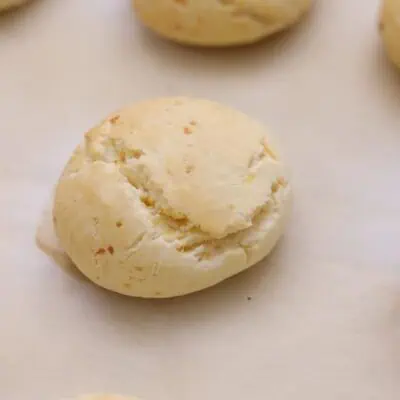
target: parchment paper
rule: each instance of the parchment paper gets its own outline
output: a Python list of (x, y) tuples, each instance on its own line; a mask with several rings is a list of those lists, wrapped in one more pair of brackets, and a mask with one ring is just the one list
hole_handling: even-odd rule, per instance
[[(30, 6), (0, 18), (0, 114), (1, 118), (0, 175), (0, 250), (1, 254), (0, 305), (0, 398), (10, 400), (53, 400), (87, 392), (115, 392), (141, 396), (145, 400), (251, 399), (256, 400), (398, 400), (400, 396), (400, 189), (398, 184), (400, 176), (400, 77), (384, 56), (376, 29), (377, 2), (373, 0), (319, 0), (313, 12), (296, 29), (254, 47), (224, 51), (194, 50), (167, 43), (142, 30), (130, 11), (130, 0), (38, 0)], [(207, 97), (237, 107), (268, 124), (280, 141), (293, 171), (295, 208), (288, 232), (276, 251), (260, 265), (212, 289), (188, 297), (166, 301), (143, 301), (110, 294), (59, 268), (35, 247), (34, 235), (45, 204), (64, 163), (84, 132), (114, 109), (142, 98), (180, 94)]]

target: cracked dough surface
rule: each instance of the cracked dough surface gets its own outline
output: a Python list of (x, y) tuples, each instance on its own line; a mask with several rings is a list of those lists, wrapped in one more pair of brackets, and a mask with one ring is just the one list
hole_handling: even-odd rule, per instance
[(380, 27), (381, 33), (385, 46), (387, 52), (389, 57), (396, 66), (400, 67), (400, 0), (383, 0), (380, 23)]
[(0, 0), (0, 11), (19, 6), (31, 0)]
[(56, 187), (53, 211), (54, 227), (61, 246), (81, 272), (100, 286), (126, 295), (142, 297), (172, 297), (202, 290), (242, 271), (264, 258), (273, 248), (283, 232), (290, 203), (291, 193), (286, 170), (265, 128), (242, 113), (211, 101), (181, 97), (150, 100), (136, 104), (112, 115), (95, 128), (89, 131), (70, 159)]
[(240, 45), (254, 42), (279, 31), (283, 30), (297, 22), (310, 7), (313, 1), (309, 0), (132, 0), (137, 15), (143, 23), (157, 33), (175, 41), (191, 45), (218, 46)]

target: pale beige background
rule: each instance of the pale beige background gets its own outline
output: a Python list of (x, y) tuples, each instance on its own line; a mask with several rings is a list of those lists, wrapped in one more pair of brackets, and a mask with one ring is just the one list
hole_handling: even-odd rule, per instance
[[(83, 392), (110, 391), (138, 395), (148, 400), (265, 400), (398, 400), (400, 396), (400, 285), (395, 271), (400, 269), (400, 76), (385, 60), (376, 30), (377, 0), (320, 0), (313, 13), (293, 31), (256, 47), (225, 51), (192, 50), (168, 44), (142, 31), (131, 15), (129, 0), (39, 0), (26, 8), (0, 19), (0, 233), (1, 270), (0, 289), (0, 398), (10, 400), (53, 400)], [(268, 123), (282, 142), (292, 169), (296, 203), (291, 225), (283, 242), (269, 261), (213, 289), (193, 296), (169, 301), (141, 301), (115, 296), (68, 276), (34, 248), (34, 231), (48, 194), (62, 166), (84, 131), (115, 108), (144, 97), (179, 94), (204, 96), (235, 106)]]

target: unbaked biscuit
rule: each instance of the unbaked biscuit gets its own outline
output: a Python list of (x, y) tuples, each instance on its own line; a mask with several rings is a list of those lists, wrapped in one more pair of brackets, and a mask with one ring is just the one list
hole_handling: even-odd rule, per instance
[(380, 18), (380, 29), (387, 53), (392, 62), (397, 66), (400, 67), (400, 0), (383, 0), (383, 3)]
[(244, 114), (214, 102), (181, 97), (151, 100), (136, 104), (112, 115), (87, 133), (68, 163), (56, 187), (53, 212), (55, 230), (62, 247), (77, 267), (91, 280), (104, 288), (130, 296), (147, 297), (172, 297), (202, 290), (242, 271), (258, 262), (270, 252), (282, 234), (288, 214), (291, 192), (286, 169), (277, 153), (265, 128)]
[(255, 42), (265, 37), (282, 30), (296, 23), (311, 6), (313, 0), (132, 0), (137, 15), (143, 23), (157, 33), (177, 42), (193, 45), (206, 46), (228, 46), (245, 44)]

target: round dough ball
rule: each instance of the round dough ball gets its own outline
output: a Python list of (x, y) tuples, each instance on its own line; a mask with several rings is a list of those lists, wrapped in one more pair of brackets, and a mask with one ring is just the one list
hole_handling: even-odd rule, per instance
[(62, 247), (80, 270), (90, 279), (104, 288), (130, 296), (147, 297), (173, 297), (197, 291), (213, 285), (248, 268), (266, 256), (276, 244), (284, 229), (291, 192), (285, 168), (271, 143), (266, 129), (242, 113), (211, 101), (180, 97), (150, 100), (136, 104), (112, 115), (85, 135), (83, 143), (75, 150), (56, 187), (53, 211), (55, 230)]
[(6, 10), (12, 8), (17, 7), (31, 0), (0, 0), (0, 11)]
[(400, 0), (384, 0), (381, 12), (380, 27), (382, 37), (389, 57), (396, 66), (400, 67)]
[(133, 5), (140, 20), (147, 26), (159, 34), (175, 41), (186, 44), (204, 46), (228, 46), (252, 43), (288, 27), (297, 22), (310, 7), (314, 0), (133, 0)]

